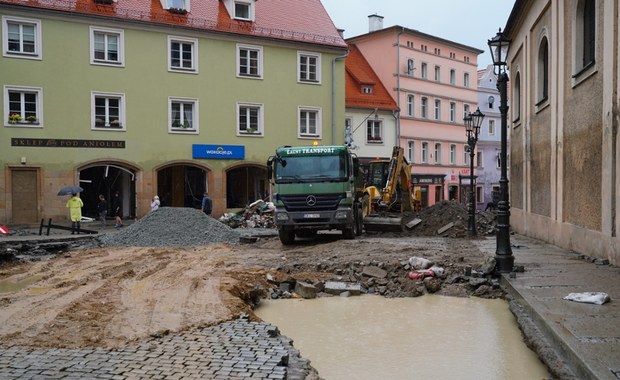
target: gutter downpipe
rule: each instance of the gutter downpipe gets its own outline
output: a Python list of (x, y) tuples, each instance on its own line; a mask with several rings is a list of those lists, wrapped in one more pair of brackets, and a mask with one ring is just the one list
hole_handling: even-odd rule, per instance
[[(332, 61), (332, 86), (331, 93), (332, 97), (331, 124), (331, 141), (332, 145), (336, 145), (335, 142), (336, 120), (336, 98), (335, 100), (336, 92), (336, 81), (335, 76), (336, 64), (338, 60), (344, 60), (348, 56), (350, 52), (348, 48), (347, 49), (346, 54), (336, 57)], [(345, 88), (344, 82), (342, 87)], [(346, 109), (346, 103), (345, 106)]]
[[(397, 84), (396, 91), (397, 105), (400, 111), (400, 104), (401, 103), (400, 98), (400, 36), (405, 33), (405, 28), (402, 26), (400, 31), (397, 35), (396, 45), (397, 53), (396, 72)], [(396, 120), (396, 145), (400, 148), (400, 112), (399, 110), (397, 118), (395, 114)]]

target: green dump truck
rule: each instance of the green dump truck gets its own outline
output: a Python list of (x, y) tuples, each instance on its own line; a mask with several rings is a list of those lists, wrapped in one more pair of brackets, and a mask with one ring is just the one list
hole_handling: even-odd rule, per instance
[(275, 206), (275, 221), (282, 244), (287, 245), (294, 243), (296, 237), (311, 237), (321, 230), (341, 230), (345, 239), (353, 239), (362, 232), (361, 187), (358, 158), (345, 146), (312, 146), (294, 147), (285, 146), (276, 149), (275, 155), (270, 157), (267, 162), (269, 179), (274, 186), (273, 202)]

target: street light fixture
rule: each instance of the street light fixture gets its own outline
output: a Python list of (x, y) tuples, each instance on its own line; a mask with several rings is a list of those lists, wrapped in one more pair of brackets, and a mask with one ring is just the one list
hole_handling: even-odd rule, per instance
[(510, 209), (508, 188), (507, 167), (507, 114), (509, 108), (507, 102), (507, 85), (509, 81), (507, 71), (507, 54), (511, 41), (500, 31), (491, 39), (488, 42), (494, 66), (494, 73), (498, 76), (497, 81), (497, 87), (500, 94), (500, 104), (499, 108), (501, 115), (501, 140), (500, 163), (501, 171), (500, 182), (500, 198), (498, 204), (497, 232), (496, 245), (496, 253), (495, 257), (496, 263), (496, 272), (501, 273), (507, 273), (511, 272), (514, 266), (514, 257), (512, 253), (510, 241)]
[(475, 217), (475, 211), (476, 213), (474, 190), (475, 186), (474, 169), (474, 165), (475, 147), (478, 140), (480, 129), (484, 116), (478, 108), (474, 113), (470, 113), (464, 117), (464, 122), (466, 130), (467, 144), (469, 148), (470, 160), (470, 188), (468, 200), (468, 212), (469, 216), (468, 227), (468, 235), (473, 236), (477, 235)]

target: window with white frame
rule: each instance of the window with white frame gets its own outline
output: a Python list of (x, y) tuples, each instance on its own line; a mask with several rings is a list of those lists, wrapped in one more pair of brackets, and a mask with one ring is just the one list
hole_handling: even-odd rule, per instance
[(410, 94), (407, 97), (407, 114), (412, 117), (415, 115), (414, 108), (415, 104), (414, 99), (415, 101), (414, 95)]
[(454, 123), (455, 121), (456, 123), (456, 103), (454, 102), (450, 102), (450, 111), (449, 109), (450, 115), (449, 114), (450, 120), (450, 122)]
[(470, 151), (469, 145), (466, 144), (465, 143), (463, 153), (464, 151), (463, 161), (463, 165), (465, 166), (469, 166), (470, 158), (469, 150)]
[(434, 104), (434, 114), (435, 120), (441, 120), (441, 102), (439, 99), (435, 99)]
[(41, 20), (29, 19), (17, 17), (3, 16), (2, 21), (3, 56), (8, 57), (31, 59), (41, 60), (42, 56), (41, 31)]
[(234, 18), (236, 19), (248, 21), (254, 21), (254, 1), (244, 1), (238, 0), (234, 2)]
[(470, 106), (468, 104), (464, 104), (463, 109), (463, 118), (465, 118), (469, 115), (470, 111)]
[(414, 75), (415, 67), (415, 63), (414, 59), (408, 59), (407, 62), (406, 74), (410, 76), (412, 76)]
[(262, 136), (264, 134), (263, 127), (263, 104), (241, 103), (237, 103), (237, 134), (240, 135)]
[(595, 62), (596, 28), (596, 9), (594, 0), (578, 0), (576, 5), (575, 14), (575, 21), (573, 25), (573, 47), (574, 51), (573, 64), (573, 78), (578, 77), (582, 72), (591, 67)]
[(483, 152), (481, 151), (477, 151), (476, 154), (476, 166), (479, 168), (483, 168), (484, 166), (483, 156)]
[(438, 82), (440, 82), (441, 77), (440, 72), (441, 71), (439, 66), (435, 66), (434, 71), (434, 80)]
[(476, 202), (478, 203), (482, 203), (484, 202), (483, 193), (483, 187), (481, 186), (476, 186)]
[(464, 73), (463, 79), (463, 83), (464, 87), (469, 87), (469, 73)]
[(409, 163), (414, 163), (415, 151), (415, 142), (413, 141), (408, 141), (407, 146), (407, 159)]
[(456, 163), (456, 146), (455, 144), (451, 144), (450, 147), (450, 163), (451, 165), (455, 165)]
[(198, 66), (197, 62), (198, 54), (198, 39), (168, 36), (169, 68), (170, 71), (185, 72), (197, 72)]
[(169, 100), (169, 131), (173, 132), (194, 133), (198, 133), (198, 99), (170, 97)]
[(450, 84), (452, 85), (456, 85), (456, 71), (453, 69), (451, 69), (450, 72)]
[(428, 118), (428, 98), (424, 97), (422, 97), (421, 102), (421, 117), (424, 118)]
[(258, 79), (262, 78), (262, 48), (263, 47), (237, 44), (237, 77), (243, 77), (254, 78)]
[(117, 93), (91, 92), (92, 112), (92, 121), (93, 129), (111, 130), (125, 129), (125, 109), (124, 94)]
[(96, 27), (90, 26), (90, 60), (91, 64), (105, 65), (120, 66), (124, 66), (124, 31), (122, 30)]
[(441, 143), (435, 143), (434, 148), (434, 160), (435, 164), (440, 165), (442, 162), (442, 156), (441, 147)]
[(382, 132), (382, 120), (367, 120), (367, 131), (366, 135), (367, 143), (372, 144), (378, 144), (383, 143)]
[(10, 126), (16, 126), (25, 127), (42, 125), (41, 116), (42, 104), (42, 88), (32, 87), (4, 86), (4, 124)]
[(317, 53), (302, 52), (298, 52), (298, 82), (321, 84), (321, 54)]
[(421, 163), (428, 163), (428, 157), (429, 153), (428, 150), (428, 142), (422, 142), (421, 147)]
[(314, 107), (299, 107), (298, 112), (298, 118), (299, 122), (298, 129), (298, 137), (303, 138), (321, 138), (321, 109)]
[(495, 120), (489, 119), (488, 122), (488, 131), (489, 135), (495, 135)]
[(428, 69), (427, 67), (427, 63), (423, 62), (421, 64), (421, 78), (426, 79), (427, 79), (428, 73), (427, 74)]
[(166, 0), (166, 9), (174, 8), (188, 10), (189, 0)]
[(517, 71), (515, 75), (514, 83), (513, 87), (512, 108), (513, 121), (517, 121), (520, 119), (521, 103), (521, 79), (520, 72)]
[(541, 40), (538, 51), (537, 68), (536, 74), (537, 86), (537, 106), (544, 102), (548, 99), (549, 79), (549, 54), (548, 41), (545, 35)]

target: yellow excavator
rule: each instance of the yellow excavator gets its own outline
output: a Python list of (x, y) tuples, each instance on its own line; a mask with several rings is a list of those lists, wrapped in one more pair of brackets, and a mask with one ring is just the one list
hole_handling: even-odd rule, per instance
[(363, 223), (366, 231), (404, 231), (403, 217), (408, 213), (419, 210), (420, 204), (420, 190), (413, 191), (411, 180), (411, 167), (404, 157), (404, 151), (402, 147), (394, 146), (391, 159), (375, 160), (370, 162), (364, 186), (362, 201)]

